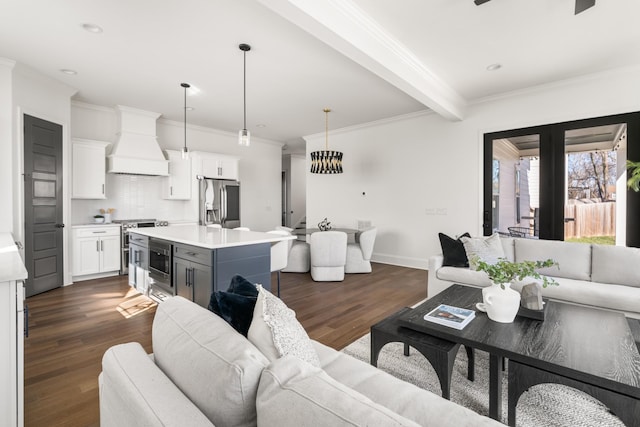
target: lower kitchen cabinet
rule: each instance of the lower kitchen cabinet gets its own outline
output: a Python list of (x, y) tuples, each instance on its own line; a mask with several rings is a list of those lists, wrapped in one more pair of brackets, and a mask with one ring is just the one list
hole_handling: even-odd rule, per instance
[(105, 273), (117, 273), (120, 269), (120, 252), (121, 248), (120, 237), (120, 227), (115, 225), (113, 226), (104, 226), (78, 227), (73, 229), (72, 234), (72, 240), (73, 262), (72, 271), (75, 280), (81, 280), (84, 278), (74, 276), (86, 276), (85, 279), (93, 278), (95, 275)]
[(174, 283), (177, 295), (181, 296), (203, 307), (208, 307), (210, 296), (214, 289), (213, 276), (213, 269), (214, 251), (208, 249), (174, 243), (173, 250), (173, 271)]
[(174, 258), (173, 266), (174, 278), (174, 282), (177, 294), (204, 307), (208, 307), (211, 294), (213, 290), (213, 281), (212, 268), (213, 267), (178, 258)]

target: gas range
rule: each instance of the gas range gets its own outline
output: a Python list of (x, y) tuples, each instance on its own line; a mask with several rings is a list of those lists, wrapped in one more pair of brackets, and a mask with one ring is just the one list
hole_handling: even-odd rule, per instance
[(153, 227), (162, 227), (170, 225), (167, 221), (152, 219), (131, 219), (129, 220), (114, 220), (113, 222), (121, 225), (121, 266), (120, 275), (128, 274), (129, 256), (129, 231), (133, 229)]
[(167, 226), (169, 225), (168, 221), (165, 221), (153, 219), (132, 219), (130, 220), (115, 220), (112, 222), (116, 223), (121, 224), (123, 230), (133, 228), (156, 227)]

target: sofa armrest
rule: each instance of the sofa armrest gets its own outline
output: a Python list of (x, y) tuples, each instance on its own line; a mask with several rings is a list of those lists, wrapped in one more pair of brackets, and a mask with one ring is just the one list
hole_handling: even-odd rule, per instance
[(450, 282), (438, 279), (437, 275), (437, 271), (443, 266), (443, 261), (444, 259), (442, 254), (438, 254), (430, 257), (428, 264), (428, 273), (427, 294), (427, 298), (430, 298), (439, 293), (453, 284), (454, 283)]
[(102, 362), (102, 372), (99, 377), (100, 423), (101, 427), (122, 426), (185, 426), (212, 427), (213, 425), (197, 407), (189, 400), (155, 364), (139, 343), (128, 343), (111, 347), (105, 352)]

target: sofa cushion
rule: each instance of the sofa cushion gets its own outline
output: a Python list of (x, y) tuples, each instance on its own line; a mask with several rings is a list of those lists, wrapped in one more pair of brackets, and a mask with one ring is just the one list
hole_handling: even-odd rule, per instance
[(594, 282), (640, 287), (640, 248), (635, 248), (618, 246), (598, 245), (592, 245), (592, 269), (591, 280)]
[(346, 426), (417, 426), (419, 425), (372, 401), (368, 398), (335, 380), (320, 369), (292, 356), (286, 356), (276, 360), (263, 371), (256, 402), (258, 425), (283, 427), (290, 426)]
[(296, 319), (294, 311), (289, 308), (278, 298), (258, 284), (259, 295), (254, 309), (253, 320), (249, 329), (248, 338), (271, 362), (286, 355), (291, 355), (299, 358), (318, 368), (319, 364), (318, 357), (305, 330)]
[(392, 376), (386, 372), (315, 341), (312, 341), (320, 358), (322, 369), (331, 377), (348, 387), (362, 394), (378, 404), (384, 406), (390, 410), (423, 426), (448, 426), (465, 427), (488, 426), (504, 426), (499, 423), (458, 405), (430, 392)]
[(490, 286), (491, 282), (488, 276), (485, 272), (473, 270), (467, 268), (447, 267), (442, 267), (437, 270), (436, 275), (438, 279), (455, 283), (466, 284), (477, 286)]
[(466, 232), (459, 237), (454, 239), (443, 233), (438, 233), (438, 235), (441, 246), (443, 257), (443, 266), (462, 267), (468, 267), (469, 263), (467, 257), (464, 246), (460, 238), (463, 237), (472, 237)]
[(468, 237), (462, 237), (460, 239), (463, 243), (471, 269), (476, 270), (476, 266), (474, 262), (476, 258), (489, 264), (496, 264), (500, 258), (504, 258), (505, 254), (498, 234), (494, 233), (493, 235), (486, 237), (476, 237), (472, 238)]
[(594, 307), (621, 311), (629, 313), (635, 313), (634, 317), (638, 317), (640, 302), (640, 287), (612, 284), (608, 284), (563, 278), (555, 278), (560, 286), (549, 286), (543, 289), (542, 293), (544, 297), (586, 305)]
[(269, 362), (261, 352), (217, 315), (181, 297), (171, 297), (158, 306), (152, 328), (152, 339), (155, 362), (173, 382), (215, 425), (226, 426), (256, 426), (255, 401), (260, 375)]
[(500, 241), (503, 248), (504, 256), (508, 261), (513, 262), (515, 259), (515, 249), (514, 238), (504, 236), (500, 236)]
[(515, 239), (515, 261), (519, 262), (527, 260), (531, 261), (544, 260), (551, 258), (558, 263), (558, 267), (551, 267), (539, 269), (538, 273), (553, 277), (561, 277), (579, 280), (589, 281), (591, 278), (591, 244), (575, 243), (558, 241), (529, 239)]

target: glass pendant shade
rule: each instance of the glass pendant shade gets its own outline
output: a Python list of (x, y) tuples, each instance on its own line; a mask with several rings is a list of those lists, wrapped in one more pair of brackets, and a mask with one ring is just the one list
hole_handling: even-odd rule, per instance
[(244, 146), (249, 147), (250, 145), (250, 133), (251, 132), (246, 129), (241, 129), (238, 134), (239, 140), (238, 138), (238, 143), (240, 146)]
[(182, 159), (186, 160), (189, 159), (189, 151), (187, 147), (185, 147), (187, 146), (183, 147), (181, 151), (182, 157)]

